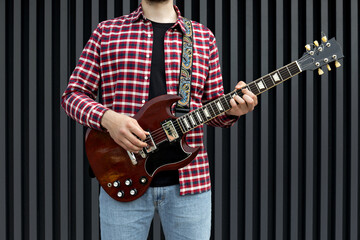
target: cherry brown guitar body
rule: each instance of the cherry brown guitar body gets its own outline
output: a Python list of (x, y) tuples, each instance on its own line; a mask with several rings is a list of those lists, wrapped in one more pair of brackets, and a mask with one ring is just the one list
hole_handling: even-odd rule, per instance
[(86, 152), (90, 166), (103, 189), (115, 200), (123, 202), (133, 201), (143, 195), (148, 188), (155, 174), (161, 171), (168, 170), (175, 170), (183, 167), (189, 164), (197, 155), (199, 148), (192, 148), (187, 145), (185, 141), (186, 134), (182, 134), (179, 128), (177, 132), (166, 131), (176, 119), (171, 113), (170, 109), (172, 104), (181, 98), (175, 95), (162, 95), (147, 102), (134, 117), (142, 128), (150, 133), (150, 137), (146, 140), (150, 146), (139, 153), (131, 153), (126, 151), (115, 142), (108, 133), (90, 129), (87, 131), (85, 141)]

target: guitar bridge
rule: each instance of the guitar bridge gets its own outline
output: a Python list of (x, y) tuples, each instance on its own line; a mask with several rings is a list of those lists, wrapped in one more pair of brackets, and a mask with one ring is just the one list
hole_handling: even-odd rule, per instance
[(174, 126), (172, 121), (170, 120), (169, 120), (162, 123), (162, 127), (166, 135), (169, 142), (172, 142), (178, 139), (179, 137), (179, 136)]

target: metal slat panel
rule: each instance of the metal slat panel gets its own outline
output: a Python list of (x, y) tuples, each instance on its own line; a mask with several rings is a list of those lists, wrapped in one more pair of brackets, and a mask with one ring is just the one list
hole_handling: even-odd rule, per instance
[[(69, 164), (68, 164), (70, 156), (69, 139), (70, 141), (69, 128), (69, 119), (66, 115), (63, 109), (59, 109), (60, 113), (60, 190), (60, 230), (61, 234), (60, 239), (65, 240), (69, 239), (70, 233), (70, 222), (68, 219), (72, 216), (68, 214), (70, 210), (69, 203)], [(65, 90), (68, 82), (70, 72), (69, 65), (69, 46), (68, 42), (69, 38), (69, 31), (68, 27), (69, 21), (68, 17), (69, 13), (69, 6), (67, 0), (61, 0), (60, 5), (60, 16), (61, 20), (60, 25), (60, 33), (61, 31), (60, 40), (60, 90), (59, 95), (60, 97)]]
[(53, 46), (52, 41), (52, 2), (46, 1), (44, 7), (44, 94), (43, 92), (44, 100), (44, 143), (44, 167), (43, 171), (44, 177), (44, 194), (45, 198), (44, 202), (45, 204), (44, 208), (45, 212), (45, 239), (53, 239), (53, 221), (54, 213), (53, 211), (55, 206), (53, 206), (53, 172), (52, 174), (53, 167), (52, 163), (53, 157), (53, 130), (52, 120), (53, 122), (52, 113), (53, 112), (52, 105), (52, 73), (53, 69), (52, 66), (53, 58), (52, 51)]
[[(238, 230), (239, 230), (238, 209), (238, 202), (239, 204), (238, 195), (238, 187), (239, 183), (238, 168), (239, 167), (238, 160), (239, 157), (238, 152), (239, 151), (238, 140), (239, 135), (238, 132), (238, 124), (235, 124), (232, 128), (230, 132), (230, 172), (230, 182), (227, 184), (230, 184), (230, 206), (229, 204), (230, 212), (229, 220), (230, 222), (229, 230), (230, 235), (230, 239), (239, 239)], [(231, 48), (230, 57), (230, 87), (229, 91), (233, 90), (239, 80), (238, 68), (239, 64), (238, 53), (238, 20), (238, 0), (231, 0), (230, 5), (230, 24), (231, 22), (230, 31), (231, 35), (230, 36), (230, 50)]]
[[(283, 145), (283, 111), (282, 107), (283, 105), (283, 84), (282, 84), (276, 88), (276, 107), (275, 105), (276, 113), (276, 134), (275, 138), (276, 146), (276, 157), (275, 161), (276, 167), (275, 171), (276, 177), (275, 181), (276, 189), (275, 195), (276, 200), (275, 207), (275, 215), (276, 226), (275, 239), (282, 240), (288, 238), (284, 234), (284, 225), (286, 220), (284, 218), (284, 204), (285, 200), (284, 177), (284, 158), (282, 149)], [(276, 0), (276, 56), (276, 66), (282, 66), (287, 63), (284, 62), (284, 39), (288, 39), (287, 35), (285, 35), (284, 28), (284, 4), (283, 0)]]
[[(335, 127), (336, 137), (334, 140), (335, 146), (335, 161), (332, 167), (336, 169), (330, 173), (335, 176), (335, 182), (333, 179), (331, 188), (336, 188), (331, 193), (336, 195), (332, 197), (332, 204), (336, 209), (332, 208), (331, 212), (334, 216), (333, 224), (337, 227), (330, 233), (337, 239), (345, 239), (345, 219), (346, 221), (345, 208), (346, 194), (345, 189), (347, 188), (345, 180), (346, 172), (346, 165), (349, 160), (345, 157), (350, 155), (346, 154), (345, 127), (346, 109), (347, 111), (346, 103), (345, 81), (348, 81), (344, 76), (344, 68), (340, 68), (335, 70), (337, 72), (329, 72), (332, 81), (336, 82), (330, 85), (335, 86), (336, 90), (331, 92), (335, 95), (336, 102), (335, 105), (336, 112), (333, 113), (335, 123), (333, 127)], [(330, 29), (336, 28), (336, 38), (339, 43), (344, 43), (344, 34), (343, 29), (344, 23), (343, 19), (344, 15), (331, 16), (331, 12), (343, 12), (343, 1), (337, 0), (335, 5), (329, 6), (329, 20), (332, 24), (331, 17), (336, 17), (336, 24), (337, 25), (329, 26)], [(335, 69), (334, 63), (330, 68)], [(347, 65), (348, 70), (350, 66)]]
[(350, 121), (350, 126), (351, 132), (348, 141), (350, 141), (350, 172), (349, 170), (350, 178), (349, 177), (350, 185), (350, 198), (348, 202), (349, 206), (347, 209), (349, 218), (349, 222), (350, 226), (348, 235), (350, 239), (359, 239), (360, 237), (359, 229), (360, 223), (360, 210), (359, 206), (360, 200), (360, 183), (359, 176), (360, 172), (359, 161), (360, 157), (359, 150), (360, 141), (359, 140), (360, 132), (359, 128), (360, 118), (359, 110), (360, 106), (359, 69), (359, 26), (356, 24), (359, 24), (359, 2), (354, 0), (350, 4), (351, 8), (350, 12), (351, 16), (351, 32), (350, 37), (351, 41), (350, 45), (351, 53), (349, 57), (349, 61), (351, 65), (350, 77), (351, 77), (350, 83), (351, 87), (350, 93), (351, 97), (350, 102), (351, 107), (350, 110), (351, 114)]
[(23, 115), (21, 102), (22, 98), (22, 93), (25, 89), (22, 88), (22, 73), (21, 69), (22, 65), (21, 56), (21, 48), (22, 50), (21, 41), (22, 34), (21, 17), (21, 0), (14, 0), (14, 12), (13, 16), (14, 26), (14, 31), (13, 68), (13, 127), (13, 159), (13, 187), (13, 201), (14, 205), (13, 214), (13, 232), (14, 240), (20, 240), (24, 236), (22, 231), (23, 225), (22, 215), (23, 210), (22, 197), (23, 199), (22, 172), (22, 148), (23, 150), (22, 141), (22, 119)]
[[(253, 141), (254, 143), (253, 128), (253, 112), (245, 116), (246, 125), (245, 134), (246, 142), (245, 165), (245, 183), (246, 181), (245, 190), (245, 239), (248, 240), (254, 239), (254, 232), (255, 228), (254, 223), (254, 212), (256, 207), (254, 203), (254, 193), (256, 190), (254, 186), (254, 154), (253, 150), (254, 148)], [(248, 82), (252, 81), (253, 77), (253, 41), (253, 15), (254, 7), (252, 2), (248, 1), (246, 3), (246, 42), (245, 44), (246, 48), (245, 52), (246, 56), (246, 81)]]
[[(84, 162), (84, 154), (83, 150), (84, 140), (84, 127), (79, 124), (76, 124), (75, 131), (75, 140), (74, 138), (75, 147), (74, 149), (76, 158), (74, 160), (76, 161), (75, 165), (76, 169), (74, 178), (70, 184), (76, 189), (75, 194), (71, 197), (75, 199), (75, 204), (76, 228), (76, 240), (84, 240), (84, 210), (83, 206), (84, 198)], [(76, 50), (76, 62), (79, 58), (81, 53), (84, 46), (88, 39), (84, 39), (84, 13), (83, 11), (85, 2), (82, 0), (76, 0), (76, 38), (75, 42)]]
[[(317, 183), (315, 173), (316, 175), (316, 164), (319, 160), (316, 155), (315, 151), (316, 147), (316, 131), (315, 127), (316, 115), (316, 95), (319, 94), (315, 91), (314, 72), (308, 71), (304, 74), (306, 78), (306, 91), (307, 95), (305, 104), (306, 110), (306, 144), (305, 149), (306, 167), (305, 172), (306, 180), (305, 187), (306, 185), (305, 196), (306, 196), (305, 203), (305, 238), (310, 240), (317, 239), (315, 225), (316, 227), (316, 218), (315, 220), (316, 212), (316, 195)], [(314, 33), (313, 24), (314, 19), (313, 15), (312, 0), (306, 0), (306, 10), (305, 14), (306, 20), (305, 22), (306, 26), (306, 42), (301, 42), (301, 45), (305, 46), (306, 44), (311, 43), (314, 38), (313, 31)]]
[[(214, 167), (214, 182), (212, 183), (214, 194), (214, 200), (213, 204), (214, 208), (214, 216), (218, 216), (214, 220), (215, 227), (214, 232), (214, 239), (223, 239), (223, 214), (222, 210), (223, 202), (223, 197), (225, 194), (222, 187), (223, 181), (222, 177), (223, 167), (223, 158), (222, 151), (224, 138), (223, 140), (222, 130), (219, 128), (215, 128), (215, 139), (211, 139), (213, 140), (216, 147), (213, 161)], [(222, 5), (222, 1), (215, 1), (215, 17), (217, 20), (215, 23), (215, 31), (214, 33), (216, 37), (217, 45), (219, 52), (219, 56), (222, 60), (223, 50), (223, 35), (222, 26), (223, 22)], [(220, 60), (221, 67), (223, 66), (221, 62), (223, 62)]]
[[(290, 217), (291, 221), (290, 226), (290, 239), (295, 240), (300, 239), (300, 228), (299, 230), (300, 219), (299, 217), (301, 209), (300, 208), (300, 192), (299, 194), (300, 186), (299, 174), (300, 166), (300, 151), (299, 147), (300, 143), (299, 139), (300, 133), (300, 111), (299, 107), (300, 103), (299, 98), (299, 78), (300, 77), (296, 76), (291, 79), (291, 92), (290, 105), (291, 111), (290, 116), (291, 124), (291, 131), (286, 134), (290, 134), (291, 150), (291, 159), (287, 159), (290, 161), (290, 169), (287, 171), (290, 171), (290, 207)], [(291, 59), (298, 59), (299, 45), (299, 30), (297, 22), (298, 22), (298, 7), (299, 3), (298, 0), (291, 0)]]
[[(260, 238), (265, 240), (269, 239), (270, 228), (269, 223), (270, 225), (269, 206), (269, 185), (270, 181), (269, 164), (270, 159), (269, 152), (269, 106), (269, 92), (265, 92), (267, 93), (262, 94), (259, 100), (260, 104), (257, 110), (258, 112), (260, 109), (261, 125), (261, 142), (260, 147), (261, 154), (260, 165), (260, 189), (257, 190), (260, 191), (260, 227), (262, 230), (260, 233)], [(261, 77), (276, 69), (269, 69), (269, 24), (270, 20), (269, 9), (269, 4), (267, 0), (261, 0), (261, 23), (261, 46), (260, 44), (261, 52)]]
[[(320, 149), (321, 159), (320, 166), (321, 166), (319, 174), (320, 174), (320, 239), (328, 239), (330, 232), (330, 220), (331, 220), (329, 212), (330, 206), (330, 171), (332, 156), (331, 158), (330, 151), (331, 137), (329, 133), (331, 121), (331, 114), (329, 110), (330, 106), (329, 105), (329, 87), (330, 83), (327, 78), (327, 83), (321, 85), (321, 125), (319, 126), (321, 130), (320, 140), (321, 142)], [(321, 5), (320, 11), (317, 12), (320, 16), (321, 30), (327, 32), (328, 32), (328, 1), (322, 0)], [(320, 33), (315, 31), (315, 38), (319, 40)], [(316, 27), (315, 30), (319, 30)]]
[(32, 33), (37, 33), (37, 2), (34, 0), (30, 0), (29, 5), (29, 34), (29, 90), (28, 88), (29, 95), (29, 165), (29, 235), (29, 239), (34, 240), (38, 239), (38, 198), (37, 200), (38, 184), (37, 177), (38, 171), (37, 158), (38, 160), (37, 143), (38, 145), (37, 136), (38, 132), (37, 125), (37, 66), (37, 35)]
[(8, 226), (6, 213), (7, 205), (6, 201), (7, 197), (6, 184), (6, 154), (7, 145), (6, 132), (6, 104), (9, 104), (6, 100), (6, 84), (5, 80), (6, 78), (7, 64), (5, 50), (6, 52), (6, 10), (5, 1), (1, 1), (0, 4), (0, 61), (0, 132), (2, 133), (0, 136), (0, 192), (2, 193), (0, 199), (0, 239), (6, 239)]

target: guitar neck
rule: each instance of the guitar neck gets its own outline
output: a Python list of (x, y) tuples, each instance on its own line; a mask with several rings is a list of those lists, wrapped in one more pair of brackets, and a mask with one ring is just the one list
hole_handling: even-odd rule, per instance
[[(229, 93), (224, 95), (219, 98), (208, 103), (202, 107), (184, 115), (176, 119), (177, 125), (179, 125), (183, 134), (209, 121), (225, 112), (229, 111), (231, 109), (230, 100), (236, 95), (243, 96), (242, 89), (236, 89)], [(271, 88), (300, 73), (301, 70), (296, 60), (291, 63), (268, 74), (248, 84), (244, 87), (256, 95), (260, 95), (260, 94), (265, 92)]]

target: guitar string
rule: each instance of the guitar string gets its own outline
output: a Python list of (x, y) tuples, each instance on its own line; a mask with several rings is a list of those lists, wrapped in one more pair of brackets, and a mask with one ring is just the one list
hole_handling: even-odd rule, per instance
[[(294, 76), (291, 72), (295, 71), (295, 72), (299, 70), (298, 66), (294, 64), (297, 62), (293, 62), (285, 66), (274, 71), (273, 73), (279, 72), (282, 78), (287, 67), (290, 73), (290, 76), (284, 79), (277, 84), (273, 82), (269, 76), (271, 73), (264, 76), (244, 86), (244, 88), (248, 87), (252, 91), (261, 93), (260, 89), (258, 90), (256, 86), (254, 88), (255, 81), (263, 81), (266, 85), (266, 91), (269, 85), (272, 87), (279, 84), (288, 79)], [(150, 132), (154, 142), (165, 140), (166, 136), (162, 128), (160, 128)], [(200, 113), (200, 111), (208, 105), (212, 108), (207, 107), (209, 111), (215, 115), (218, 115), (214, 109), (217, 109), (220, 115), (222, 112), (216, 106), (214, 107), (215, 103), (211, 102), (203, 107), (198, 109)], [(219, 100), (223, 105), (227, 104), (227, 111), (230, 107), (230, 106), (226, 97), (235, 91), (231, 91), (233, 92), (228, 93), (219, 98)], [(196, 124), (192, 124), (194, 128), (202, 124), (196, 117), (191, 116), (192, 113), (193, 115), (196, 110), (186, 115), (182, 118), (190, 117), (190, 115)], [(148, 135), (144, 141), (149, 144), (151, 139)], [(176, 126), (174, 126), (177, 131), (181, 130), (179, 124), (175, 123)], [(302, 60), (306, 60), (311, 57), (305, 56)], [(199, 122), (200, 124), (196, 123)], [(193, 121), (187, 121), (192, 122)]]

